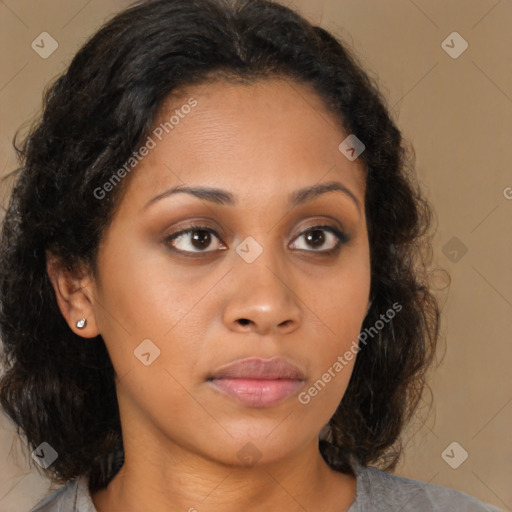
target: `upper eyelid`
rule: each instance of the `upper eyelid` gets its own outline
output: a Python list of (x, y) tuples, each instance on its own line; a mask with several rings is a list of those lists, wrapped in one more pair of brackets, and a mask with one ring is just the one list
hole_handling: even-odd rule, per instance
[[(180, 228), (169, 235), (170, 236), (181, 233), (184, 233), (193, 229), (204, 229), (209, 231), (213, 231), (217, 234), (221, 231), (222, 236), (231, 235), (234, 231), (230, 228), (219, 227), (219, 225), (216, 221), (212, 221), (207, 218), (206, 219), (198, 218), (199, 219), (188, 221), (183, 221), (184, 227)], [(302, 234), (303, 232), (316, 227), (324, 227), (336, 229), (348, 236), (350, 231), (347, 227), (345, 223), (340, 220), (336, 217), (331, 215), (311, 215), (310, 218), (318, 218), (310, 222), (314, 222), (312, 225), (302, 228), (299, 234)], [(333, 222), (333, 225), (328, 224)]]

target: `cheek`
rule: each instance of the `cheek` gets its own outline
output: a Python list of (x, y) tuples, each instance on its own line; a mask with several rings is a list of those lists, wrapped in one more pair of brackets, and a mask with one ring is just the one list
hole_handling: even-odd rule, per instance
[(118, 401), (123, 424), (123, 435), (136, 440), (148, 430), (156, 430), (163, 435), (166, 440), (196, 452), (198, 448), (205, 451), (211, 450), (209, 438), (214, 438), (219, 446), (224, 447), (230, 440), (226, 427), (216, 419), (216, 411), (189, 390), (186, 374), (168, 365), (163, 351), (161, 356), (147, 368), (142, 365), (136, 366), (117, 382)]
[(121, 391), (121, 395), (136, 403), (137, 408), (143, 409), (145, 414), (155, 420), (165, 422), (171, 419), (175, 422), (180, 422), (180, 418), (198, 419), (201, 415), (201, 405), (187, 391), (188, 386), (186, 374), (179, 368), (174, 367), (168, 363), (165, 351), (148, 367), (136, 360), (137, 364), (133, 364), (130, 371), (118, 379), (118, 387)]
[(353, 340), (357, 340), (367, 311), (370, 287), (370, 273), (365, 264), (344, 267), (338, 274), (316, 282), (314, 289), (309, 295), (307, 304), (313, 312), (325, 337), (324, 349), (333, 355), (333, 351), (338, 355), (339, 351), (343, 353)]
[[(147, 372), (140, 375), (142, 380), (146, 374), (153, 372), (160, 361), (171, 358), (169, 339), (172, 335), (173, 329), (186, 314), (188, 303), (186, 295), (178, 288), (179, 284), (161, 277), (163, 269), (152, 261), (147, 261), (147, 256), (128, 247), (111, 243), (111, 247), (117, 247), (102, 258), (100, 267), (102, 274), (100, 282), (106, 284), (97, 288), (95, 313), (98, 320), (99, 329), (106, 345), (117, 374), (120, 378), (129, 372), (136, 376), (143, 368)], [(159, 378), (165, 380), (165, 374)], [(151, 364), (146, 368), (145, 363)]]
[(311, 406), (328, 412), (328, 418), (334, 413), (346, 390), (359, 350), (359, 337), (367, 309), (370, 284), (369, 269), (364, 264), (346, 267), (334, 278), (325, 283), (325, 286), (318, 286), (310, 298), (314, 305), (315, 319), (323, 335), (317, 338), (315, 346), (315, 367), (304, 391), (298, 401), (307, 407)]
[[(208, 418), (199, 402), (193, 396), (192, 384), (198, 356), (201, 352), (202, 326), (198, 317), (203, 309), (197, 305), (197, 295), (181, 288), (178, 279), (162, 279), (161, 266), (134, 264), (129, 279), (124, 278), (123, 266), (119, 267), (109, 275), (108, 294), (102, 297), (110, 311), (101, 313), (104, 326), (102, 334), (118, 378), (117, 384), (120, 408), (130, 415), (136, 410), (170, 436), (175, 437), (190, 424), (204, 425)], [(212, 429), (216, 426), (212, 424), (207, 427)]]
[(106, 328), (120, 329), (136, 338), (147, 337), (164, 338), (193, 308), (200, 297), (206, 293), (208, 284), (201, 276), (202, 271), (196, 270), (195, 277), (189, 278), (172, 264), (164, 249), (145, 245), (135, 239), (130, 243), (112, 239), (108, 253), (101, 260), (102, 277), (101, 282), (105, 283), (105, 287), (101, 288), (99, 296), (99, 311)]
[(297, 424), (309, 426), (308, 431), (313, 431), (317, 433), (326, 425), (337, 409), (346, 391), (354, 365), (354, 359), (345, 365), (338, 364), (337, 357), (333, 354), (328, 365), (323, 366), (306, 384), (304, 388), (298, 395), (298, 420)]

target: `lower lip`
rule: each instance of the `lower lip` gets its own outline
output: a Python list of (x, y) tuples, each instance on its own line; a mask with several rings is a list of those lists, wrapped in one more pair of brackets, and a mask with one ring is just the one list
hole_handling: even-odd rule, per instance
[(248, 407), (269, 407), (277, 404), (296, 393), (304, 381), (292, 379), (274, 379), (270, 380), (262, 379), (243, 379), (239, 378), (231, 379), (225, 379), (214, 379), (210, 381), (215, 388), (230, 396), (242, 404)]

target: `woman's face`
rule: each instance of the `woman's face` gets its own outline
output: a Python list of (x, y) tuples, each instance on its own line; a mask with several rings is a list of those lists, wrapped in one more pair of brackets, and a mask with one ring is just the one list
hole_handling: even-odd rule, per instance
[[(94, 313), (92, 321), (104, 339), (117, 375), (117, 388), (125, 443), (144, 440), (144, 446), (189, 453), (231, 464), (278, 461), (316, 443), (319, 432), (332, 416), (346, 389), (355, 360), (342, 357), (355, 346), (368, 305), (370, 284), (369, 246), (364, 211), (365, 181), (361, 162), (348, 160), (337, 148), (347, 135), (309, 87), (277, 80), (264, 80), (251, 85), (216, 83), (190, 88), (163, 110), (132, 174), (99, 250), (97, 275), (90, 288)], [(316, 187), (337, 183), (338, 189), (315, 194)], [(225, 369), (227, 364), (254, 357), (248, 364)], [(189, 187), (201, 193), (173, 192), (175, 187)], [(273, 358), (283, 359), (275, 364), (264, 364)]]

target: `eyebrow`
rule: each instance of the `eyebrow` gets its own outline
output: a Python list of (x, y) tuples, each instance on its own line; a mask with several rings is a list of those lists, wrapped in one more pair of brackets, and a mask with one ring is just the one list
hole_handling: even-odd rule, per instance
[[(184, 193), (192, 195), (200, 199), (221, 205), (237, 206), (238, 202), (233, 194), (225, 190), (210, 187), (178, 185), (154, 197), (146, 203), (142, 210), (163, 199), (178, 193)], [(324, 194), (332, 191), (336, 191), (340, 192), (351, 199), (355, 204), (360, 214), (361, 212), (361, 205), (359, 200), (350, 189), (338, 182), (327, 182), (329, 183), (319, 184), (297, 190), (291, 193), (288, 198), (289, 204), (294, 207), (316, 198)]]

